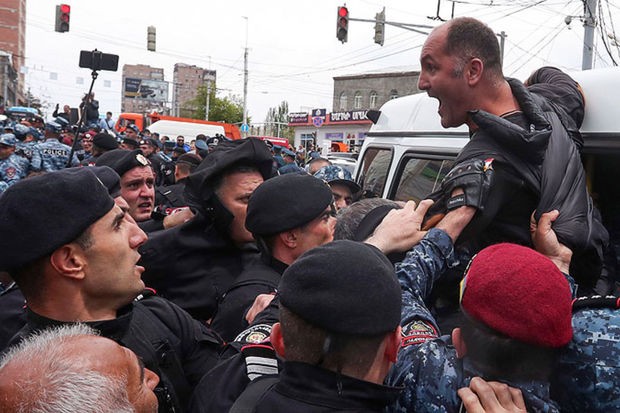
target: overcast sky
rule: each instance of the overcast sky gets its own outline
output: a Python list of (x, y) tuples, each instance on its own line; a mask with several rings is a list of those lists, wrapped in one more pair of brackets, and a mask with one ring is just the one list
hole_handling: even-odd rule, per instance
[[(350, 22), (348, 42), (342, 45), (336, 38), (336, 9), (345, 2), (330, 0), (304, 1), (294, 0), (210, 0), (140, 0), (72, 1), (70, 32), (57, 34), (54, 29), (55, 2), (50, 0), (27, 0), (26, 65), (28, 69), (26, 81), (33, 94), (52, 104), (77, 106), (90, 84), (90, 70), (78, 68), (79, 50), (97, 50), (120, 55), (118, 72), (100, 72), (94, 90), (102, 111), (112, 110), (115, 118), (120, 110), (121, 92), (121, 72), (123, 64), (143, 64), (164, 68), (165, 80), (172, 82), (174, 63), (194, 64), (217, 71), (218, 96), (243, 95), (243, 54), (246, 43), (246, 26), (249, 57), (248, 110), (253, 122), (262, 122), (268, 110), (286, 99), (291, 112), (322, 108), (332, 109), (333, 76), (399, 68), (418, 69), (419, 52), (426, 36), (387, 25), (384, 47), (373, 43), (374, 23)], [(462, 0), (455, 3), (455, 16), (471, 16), (483, 20), (497, 32), (503, 31), (507, 33), (504, 66), (506, 75), (524, 78), (537, 67), (551, 64), (570, 70), (580, 70), (583, 42), (583, 28), (578, 16), (583, 15), (583, 3), (578, 0)], [(349, 0), (347, 4), (351, 18), (374, 19), (375, 14), (385, 7), (387, 21), (391, 21), (435, 26), (441, 22), (427, 18), (436, 15), (438, 0), (391, 0), (387, 1)], [(620, 0), (599, 0), (605, 23), (604, 36), (613, 35), (616, 22), (620, 36)], [(602, 42), (599, 26), (594, 67), (606, 67), (613, 64)], [(157, 52), (146, 51), (146, 32), (149, 24), (157, 27)], [(441, 18), (450, 18), (452, 2), (441, 0)], [(617, 44), (608, 39), (611, 55), (619, 61)], [(569, 26), (564, 22), (567, 15), (577, 16)]]

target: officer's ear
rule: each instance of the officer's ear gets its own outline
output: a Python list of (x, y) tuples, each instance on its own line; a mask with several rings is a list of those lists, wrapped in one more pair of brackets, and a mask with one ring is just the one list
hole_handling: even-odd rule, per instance
[(280, 239), (284, 245), (291, 249), (296, 248), (297, 244), (298, 237), (296, 229), (291, 230), (285, 231), (277, 235), (281, 238)]
[(455, 328), (452, 332), (452, 342), (457, 354), (457, 358), (462, 358), (466, 356), (467, 352), (467, 346), (463, 338), (462, 332), (461, 328)]
[(276, 352), (280, 357), (285, 358), (285, 347), (282, 333), (281, 328), (281, 324), (277, 321), (272, 327), (270, 335), (270, 341), (272, 345)]
[(76, 244), (70, 243), (72, 244), (66, 244), (54, 251), (50, 257), (50, 264), (57, 272), (64, 276), (77, 279), (84, 279), (84, 269), (86, 262), (81, 250)]

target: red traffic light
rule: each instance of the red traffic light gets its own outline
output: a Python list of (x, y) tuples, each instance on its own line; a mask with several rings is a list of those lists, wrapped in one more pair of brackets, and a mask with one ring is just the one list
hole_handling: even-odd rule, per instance
[(61, 4), (56, 6), (56, 10), (55, 29), (56, 32), (65, 32), (69, 31), (70, 16), (71, 6), (67, 4)]
[(339, 7), (338, 10), (338, 15), (341, 17), (347, 17), (348, 15), (348, 9), (345, 7)]
[(338, 7), (337, 26), (337, 39), (343, 43), (347, 42), (348, 36), (348, 32), (349, 14), (348, 9), (344, 6)]
[(60, 7), (61, 12), (64, 13), (70, 13), (70, 9), (71, 9), (70, 5), (66, 4), (61, 4)]

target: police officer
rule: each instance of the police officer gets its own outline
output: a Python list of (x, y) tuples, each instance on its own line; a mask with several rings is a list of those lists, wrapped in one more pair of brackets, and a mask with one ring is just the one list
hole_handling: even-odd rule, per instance
[(30, 168), (30, 162), (25, 158), (15, 154), (16, 142), (17, 142), (14, 134), (8, 133), (0, 135), (0, 181), (5, 184), (0, 189), (0, 193), (20, 180), (26, 177)]
[(298, 166), (295, 159), (296, 155), (295, 152), (286, 148), (282, 148), (283, 159), (286, 164), (278, 169), (278, 173), (282, 175), (290, 173), (298, 173), (304, 170)]
[(155, 183), (157, 187), (164, 184), (164, 177), (162, 169), (162, 163), (161, 158), (158, 154), (159, 148), (159, 144), (155, 139), (151, 138), (143, 138), (139, 143), (140, 149), (144, 155), (151, 163), (154, 172), (155, 172), (156, 179)]
[(353, 179), (349, 171), (337, 165), (329, 165), (321, 168), (313, 175), (317, 178), (323, 180), (329, 184), (331, 188), (334, 197), (336, 209), (339, 210), (348, 206), (353, 202), (354, 196), (360, 192), (361, 188)]
[[(381, 412), (399, 396), (400, 389), (383, 385), (384, 378), (396, 358), (400, 343), (400, 329), (401, 291), (391, 263), (377, 248), (353, 241), (343, 240), (329, 243), (306, 252), (283, 273), (279, 286), (280, 306), (280, 321), (273, 326), (271, 341), (278, 354), (286, 359), (279, 377), (275, 379), (264, 376), (253, 381), (229, 411), (236, 412), (253, 407), (255, 412), (342, 411)], [(273, 383), (250, 401), (243, 396), (267, 380)]]
[(275, 293), (282, 272), (307, 250), (332, 241), (335, 222), (335, 213), (331, 191), (326, 184), (304, 173), (303, 175), (295, 174), (282, 175), (267, 180), (256, 189), (249, 200), (245, 226), (254, 236), (261, 251), (261, 260), (254, 265), (245, 269), (225, 294), (211, 325), (227, 341), (231, 341), (247, 326), (244, 315), (259, 294)]
[(94, 135), (92, 139), (92, 156), (82, 162), (82, 165), (94, 166), (101, 155), (107, 152), (119, 148), (119, 143), (115, 137), (105, 132), (101, 132)]
[(271, 174), (271, 156), (264, 144), (255, 138), (220, 143), (215, 151), (208, 156), (188, 179), (185, 194), (190, 207), (196, 212), (196, 216), (185, 224), (168, 230), (155, 233), (141, 249), (142, 256), (141, 263), (146, 269), (143, 275), (146, 282), (160, 293), (182, 307), (199, 320), (208, 320), (213, 317), (224, 292), (230, 287), (243, 268), (245, 261), (258, 259), (258, 254), (252, 235), (245, 227), (247, 203), (252, 193)]
[[(549, 380), (552, 368), (559, 349), (570, 341), (572, 334), (571, 321), (571, 292), (566, 278), (549, 258), (526, 247), (504, 243), (485, 248), (473, 259), (461, 284), (461, 306), (464, 316), (460, 327), (453, 330), (451, 337), (440, 337), (439, 330), (435, 319), (426, 306), (433, 285), (446, 269), (457, 264), (454, 258), (453, 242), (474, 215), (473, 208), (463, 206), (449, 213), (435, 228), (431, 229), (396, 268), (398, 277), (403, 290), (402, 331), (403, 340), (397, 361), (388, 378), (388, 384), (405, 387), (402, 395), (388, 411), (458, 411), (460, 404), (457, 389), (467, 386), (473, 377), (506, 381), (522, 390), (528, 411), (539, 412), (558, 411), (549, 394)], [(419, 224), (431, 203), (424, 200), (417, 210), (407, 206), (390, 214), (411, 215)], [(455, 230), (446, 230), (445, 224), (456, 221)]]
[[(146, 367), (157, 373), (161, 380), (155, 391), (159, 398), (160, 411), (182, 411), (195, 385), (203, 374), (216, 364), (221, 343), (217, 335), (176, 306), (146, 290), (140, 276), (143, 269), (135, 264), (139, 258), (137, 249), (147, 238), (125, 211), (115, 204), (108, 191), (89, 168), (72, 168), (31, 178), (14, 185), (0, 199), (0, 213), (4, 219), (0, 221), (0, 249), (4, 251), (0, 259), (0, 269), (10, 273), (27, 299), (27, 323), (17, 336), (16, 340), (47, 327), (81, 321), (100, 331), (103, 335), (131, 349), (142, 358)], [(38, 209), (37, 215), (29, 212)]]
[[(32, 161), (32, 168), (36, 171), (42, 171), (47, 172), (56, 171), (65, 168), (67, 165), (71, 151), (71, 147), (60, 142), (62, 127), (60, 124), (54, 121), (50, 121), (45, 124), (45, 140), (34, 146)], [(79, 166), (79, 161), (75, 153), (71, 160), (71, 166)]]
[(38, 132), (35, 128), (20, 124), (15, 125), (14, 133), (17, 139), (16, 148), (15, 153), (25, 158), (30, 162), (31, 162), (34, 151), (34, 148), (37, 143), (38, 136)]
[(202, 160), (198, 155), (188, 153), (180, 156), (174, 168), (174, 179), (175, 183), (173, 185), (161, 186), (156, 187), (155, 194), (155, 210), (163, 213), (167, 215), (170, 209), (185, 207), (188, 205), (184, 195), (185, 188), (189, 175), (194, 172)]

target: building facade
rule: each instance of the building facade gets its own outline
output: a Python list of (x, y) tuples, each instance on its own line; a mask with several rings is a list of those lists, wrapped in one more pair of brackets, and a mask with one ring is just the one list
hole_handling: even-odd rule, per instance
[(177, 63), (174, 67), (173, 76), (173, 93), (172, 106), (173, 112), (176, 116), (191, 117), (196, 107), (187, 103), (191, 101), (196, 97), (199, 87), (206, 85), (208, 89), (215, 90), (216, 80), (216, 71), (202, 68), (195, 65), (189, 65), (181, 63)]
[(368, 110), (379, 110), (382, 105), (389, 100), (421, 92), (417, 87), (419, 71), (411, 70), (398, 70), (391, 72), (371, 73), (334, 77), (334, 90), (332, 111), (328, 112), (323, 108), (314, 109), (310, 112), (289, 113), (289, 126), (295, 128), (295, 148), (312, 146), (325, 155), (331, 152), (358, 152), (372, 123), (366, 116)]
[(122, 70), (122, 82), (123, 86), (121, 104), (121, 112), (127, 112), (144, 114), (148, 114), (155, 111), (162, 114), (169, 114), (168, 99), (168, 82), (164, 82), (164, 69), (152, 67), (148, 65), (131, 65), (125, 64)]
[(0, 97), (2, 97), (0, 105), (5, 106), (21, 105), (25, 102), (24, 87), (24, 75), (21, 68), (25, 66), (26, 7), (26, 0), (0, 0)]

